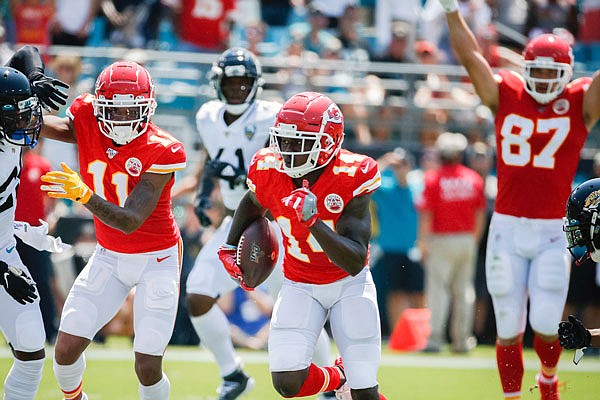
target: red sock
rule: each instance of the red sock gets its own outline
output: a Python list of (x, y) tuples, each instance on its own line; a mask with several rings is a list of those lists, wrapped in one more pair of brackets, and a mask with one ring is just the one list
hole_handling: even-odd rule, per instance
[(539, 336), (535, 335), (534, 340), (533, 347), (541, 362), (542, 366), (542, 375), (546, 378), (551, 379), (555, 374), (557, 365), (563, 348), (559, 345), (558, 339), (552, 342), (547, 342), (541, 339)]
[(522, 343), (506, 346), (499, 345), (497, 341), (496, 346), (496, 354), (498, 369), (504, 394), (520, 393), (524, 371), (524, 365), (522, 347)]
[(332, 367), (319, 367), (311, 363), (308, 369), (308, 375), (299, 391), (294, 397), (299, 397), (310, 396), (318, 393), (330, 391), (337, 389), (340, 385), (341, 381), (341, 377), (338, 368)]

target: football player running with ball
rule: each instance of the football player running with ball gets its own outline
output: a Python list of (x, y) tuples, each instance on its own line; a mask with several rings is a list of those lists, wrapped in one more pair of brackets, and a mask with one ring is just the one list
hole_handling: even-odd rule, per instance
[[(196, 123), (207, 161), (201, 173), (201, 181), (195, 202), (195, 212), (204, 227), (213, 223), (208, 216), (207, 209), (211, 208), (210, 196), (215, 187), (219, 188), (226, 211), (226, 215), (214, 234), (199, 253), (186, 282), (186, 298), (191, 321), (203, 345), (213, 354), (218, 365), (223, 382), (217, 390), (220, 400), (234, 400), (251, 389), (255, 381), (243, 371), (241, 360), (236, 354), (231, 339), (229, 322), (220, 307), (215, 304), (219, 297), (234, 290), (237, 286), (222, 267), (217, 257), (217, 249), (225, 241), (230, 228), (234, 211), (247, 190), (246, 175), (252, 156), (269, 142), (269, 129), (273, 124), (281, 104), (274, 102), (257, 99), (262, 89), (262, 74), (260, 62), (250, 51), (242, 48), (231, 48), (222, 53), (214, 63), (211, 72), (211, 81), (219, 99), (204, 104), (196, 114)], [(315, 357), (327, 358), (329, 351), (329, 339), (324, 330), (319, 339), (319, 348)]]
[(172, 334), (178, 305), (182, 248), (179, 229), (171, 211), (171, 193), (175, 171), (185, 168), (186, 157), (182, 143), (150, 121), (156, 106), (153, 82), (147, 70), (133, 62), (115, 62), (104, 69), (97, 78), (94, 95), (87, 93), (75, 99), (67, 111), (67, 117), (45, 116), (42, 134), (53, 139), (77, 143), (81, 176), (63, 163), (62, 170), (49, 172), (40, 178), (48, 184), (41, 187), (52, 197), (69, 199), (83, 204), (94, 216), (95, 231), (98, 243), (94, 253), (75, 281), (64, 304), (54, 354), (54, 372), (65, 399), (73, 400), (88, 399), (82, 388), (82, 377), (86, 366), (84, 352), (97, 332), (116, 314), (132, 288), (136, 288), (134, 303), (134, 336), (135, 369), (139, 382), (139, 397), (144, 400), (165, 400), (169, 398), (170, 384), (162, 369), (162, 357)]
[(42, 105), (56, 109), (65, 104), (67, 96), (60, 88), (69, 88), (63, 82), (47, 77), (44, 73), (44, 65), (37, 48), (30, 46), (24, 46), (15, 53), (5, 66), (0, 67), (0, 284), (3, 288), (0, 292), (0, 329), (9, 345), (14, 358), (11, 368), (4, 380), (4, 400), (34, 400), (41, 380), (45, 357), (45, 332), (40, 309), (38, 292), (27, 268), (23, 263), (17, 251), (13, 227), (15, 222), (16, 192), (20, 182), (22, 148), (27, 146), (33, 148), (37, 143), (42, 123)]
[(464, 65), (483, 104), (490, 108), (495, 116), (497, 159), (498, 191), (487, 244), (486, 275), (488, 289), (492, 297), (497, 327), (496, 351), (499, 374), (505, 398), (520, 399), (524, 367), (522, 351), (522, 337), (527, 321), (527, 304), (529, 299), (529, 322), (534, 333), (534, 348), (542, 365), (536, 380), (543, 400), (557, 400), (557, 367), (561, 351), (557, 329), (567, 296), (570, 262), (562, 227), (562, 219), (581, 151), (589, 131), (600, 118), (600, 74), (571, 81), (574, 63), (572, 49), (566, 41), (555, 35), (545, 34), (532, 39), (525, 47), (522, 74), (501, 69), (496, 76), (483, 56), (475, 38), (462, 17), (457, 0), (439, 0), (446, 13), (452, 47), (460, 62)]
[[(380, 175), (376, 161), (366, 156), (353, 153), (341, 148), (344, 132), (343, 116), (337, 105), (325, 95), (312, 92), (295, 94), (283, 105), (270, 132), (270, 147), (257, 152), (251, 162), (247, 180), (249, 188), (236, 210), (226, 244), (219, 249), (219, 256), (229, 274), (244, 286), (242, 274), (236, 263), (236, 246), (243, 231), (251, 222), (269, 211), (281, 229), (285, 251), (283, 264), (284, 282), (277, 299), (271, 323), (268, 347), (270, 369), (274, 388), (283, 397), (304, 397), (331, 390), (338, 390), (338, 398), (360, 400), (379, 400), (377, 376), (381, 355), (381, 333), (375, 287), (369, 269), (368, 253), (371, 230), (369, 207), (371, 195), (380, 185)], [(332, 366), (320, 367), (311, 362), (313, 350), (328, 316), (336, 343), (342, 357)]]

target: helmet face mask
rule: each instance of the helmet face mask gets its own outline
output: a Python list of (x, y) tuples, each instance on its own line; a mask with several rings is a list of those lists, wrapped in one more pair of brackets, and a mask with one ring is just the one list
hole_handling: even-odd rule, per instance
[(101, 72), (96, 82), (95, 96), (93, 102), (94, 111), (100, 131), (106, 136), (112, 139), (116, 144), (123, 145), (142, 135), (146, 130), (149, 122), (156, 109), (156, 102), (154, 96), (154, 85), (148, 72), (141, 66), (132, 62), (116, 62)]
[(546, 104), (552, 101), (563, 92), (566, 86), (572, 79), (574, 59), (571, 47), (566, 41), (555, 35), (549, 34), (544, 34), (533, 39), (528, 43), (523, 52), (524, 60), (524, 66), (523, 75), (526, 83), (525, 90), (529, 94), (540, 104)]
[(281, 160), (280, 171), (293, 178), (299, 178), (311, 172), (324, 167), (336, 156), (340, 149), (344, 134), (343, 116), (337, 105), (326, 96), (312, 92), (303, 92), (292, 97), (283, 105), (277, 116), (275, 126), (270, 128), (270, 146), (275, 154), (279, 156)]
[(41, 104), (37, 98), (33, 93), (28, 79), (18, 70), (8, 67), (0, 67), (0, 140), (19, 146), (28, 146), (32, 148), (37, 144), (42, 124), (42, 109)]
[(224, 103), (228, 113), (235, 115), (241, 115), (252, 103), (261, 91), (263, 82), (261, 78), (262, 74), (260, 62), (250, 51), (242, 48), (231, 48), (222, 53), (212, 67), (210, 74), (210, 80), (217, 94), (218, 99)]

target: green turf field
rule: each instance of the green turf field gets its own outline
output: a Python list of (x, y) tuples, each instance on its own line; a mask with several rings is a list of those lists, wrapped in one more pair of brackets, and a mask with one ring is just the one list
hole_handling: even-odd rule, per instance
[[(502, 400), (502, 396), (496, 370), (494, 348), (487, 346), (480, 346), (470, 354), (458, 356), (447, 352), (437, 354), (395, 353), (384, 350), (379, 376), (381, 391), (391, 400)], [(93, 344), (87, 352), (87, 368), (84, 377), (84, 389), (92, 400), (137, 399), (137, 382), (133, 368), (133, 358), (130, 344), (117, 340), (102, 346)], [(203, 400), (216, 399), (215, 390), (219, 383), (218, 371), (207, 351), (194, 347), (173, 346), (168, 349), (165, 357), (164, 368), (170, 379), (172, 389), (171, 400)], [(574, 366), (571, 361), (573, 351), (563, 352), (559, 376), (562, 383), (561, 400), (600, 400), (600, 358), (584, 357), (578, 366)], [(280, 398), (271, 386), (265, 352), (242, 352), (241, 356), (245, 359), (246, 369), (257, 381), (255, 389), (243, 398), (249, 400), (268, 400)], [(530, 392), (528, 388), (534, 384), (534, 376), (538, 368), (537, 360), (531, 350), (526, 350), (526, 372), (523, 387), (523, 399), (539, 400), (538, 390)], [(49, 356), (37, 400), (56, 400), (61, 399), (53, 374)], [(3, 343), (0, 347), (0, 376), (3, 380), (11, 365), (8, 349)], [(53, 349), (49, 348), (46, 353), (51, 354)]]

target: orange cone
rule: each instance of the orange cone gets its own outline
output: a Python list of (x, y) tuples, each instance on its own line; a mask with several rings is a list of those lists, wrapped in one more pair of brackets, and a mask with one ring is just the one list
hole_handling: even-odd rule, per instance
[(389, 346), (392, 350), (409, 352), (412, 351), (419, 351), (425, 348), (427, 344), (428, 337), (431, 331), (430, 322), (431, 313), (429, 309), (425, 308), (410, 308), (404, 310), (400, 318), (397, 322), (391, 335), (389, 341)]

